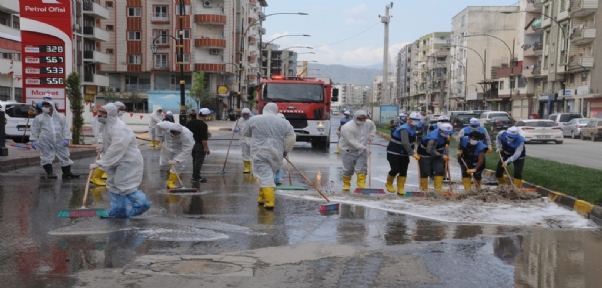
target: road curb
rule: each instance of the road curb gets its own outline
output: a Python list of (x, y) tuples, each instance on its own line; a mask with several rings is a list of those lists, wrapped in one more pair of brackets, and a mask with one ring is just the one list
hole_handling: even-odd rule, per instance
[[(5, 160), (0, 161), (0, 172), (7, 172), (27, 167), (38, 166), (40, 165), (40, 159), (39, 155), (34, 155), (36, 156), (18, 158)], [(70, 159), (79, 159), (94, 156), (96, 155), (96, 149), (86, 149), (82, 150), (70, 151)], [(59, 162), (56, 158), (54, 162)]]
[[(534, 188), (535, 190), (540, 196), (549, 198), (550, 200), (567, 209), (575, 211), (599, 225), (602, 225), (602, 206), (599, 206), (566, 194), (533, 184), (523, 180), (523, 188)], [(495, 176), (495, 171), (487, 169), (483, 172), (486, 177), (491, 178), (496, 181)]]

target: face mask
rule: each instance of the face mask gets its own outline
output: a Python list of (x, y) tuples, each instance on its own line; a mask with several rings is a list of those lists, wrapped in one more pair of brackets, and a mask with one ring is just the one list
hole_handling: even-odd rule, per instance
[(108, 118), (97, 117), (97, 120), (101, 123), (106, 123), (108, 119)]
[(508, 137), (506, 138), (507, 142), (512, 142), (516, 139), (514, 138)]
[(125, 111), (118, 111), (118, 116), (121, 117), (125, 114)]
[(470, 129), (474, 131), (478, 130), (478, 126), (470, 126)]
[(367, 122), (363, 121), (356, 121), (356, 124), (360, 126), (362, 126)]
[(48, 114), (50, 112), (50, 108), (44, 107), (42, 109), (43, 113)]
[(477, 145), (479, 141), (477, 140), (469, 140), (470, 145)]

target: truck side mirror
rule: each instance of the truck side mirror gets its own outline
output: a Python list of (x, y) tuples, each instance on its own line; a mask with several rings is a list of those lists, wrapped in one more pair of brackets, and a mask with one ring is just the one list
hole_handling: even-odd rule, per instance
[(332, 94), (331, 101), (336, 102), (338, 101), (339, 89), (335, 88), (332, 90)]

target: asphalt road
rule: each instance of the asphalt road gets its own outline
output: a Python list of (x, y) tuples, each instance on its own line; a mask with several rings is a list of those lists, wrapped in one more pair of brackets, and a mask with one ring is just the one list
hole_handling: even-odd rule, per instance
[(526, 145), (527, 155), (539, 158), (580, 166), (598, 169), (602, 170), (602, 141), (596, 141), (565, 138), (563, 144), (545, 143), (535, 143)]

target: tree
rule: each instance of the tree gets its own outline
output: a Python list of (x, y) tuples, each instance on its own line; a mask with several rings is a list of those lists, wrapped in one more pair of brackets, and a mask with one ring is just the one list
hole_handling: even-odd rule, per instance
[(210, 96), (210, 95), (207, 90), (205, 79), (205, 75), (204, 71), (200, 71), (198, 72), (194, 72), (193, 75), (192, 86), (190, 90), (190, 91), (191, 96), (200, 104), (201, 107), (205, 106), (203, 104)]
[(84, 122), (83, 114), (84, 110), (83, 97), (81, 89), (81, 80), (80, 76), (76, 72), (72, 72), (66, 79), (66, 91), (67, 95), (70, 105), (71, 111), (73, 115), (72, 130), (72, 144), (83, 144), (83, 136), (82, 129)]
[(128, 102), (133, 104), (134, 111), (137, 111), (136, 107), (136, 104), (143, 102), (144, 101), (140, 98), (137, 90), (134, 90), (130, 92), (131, 93), (127, 96), (127, 100)]

